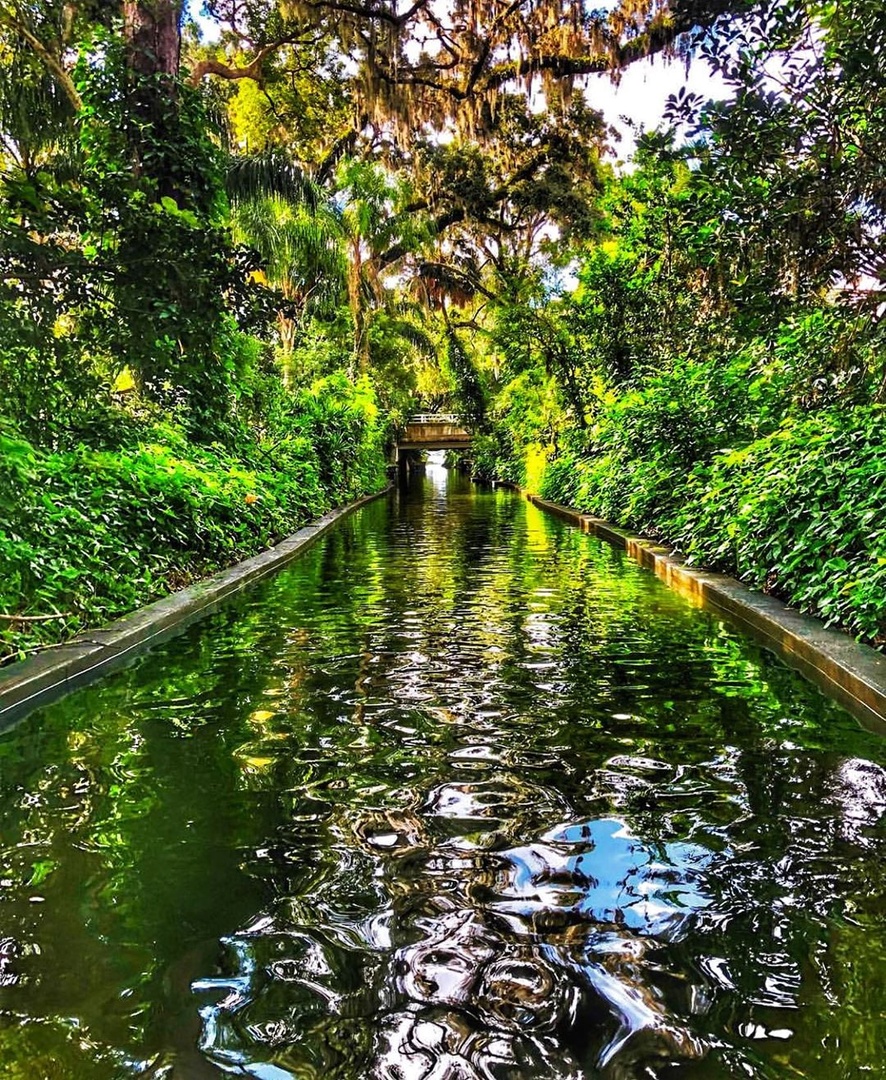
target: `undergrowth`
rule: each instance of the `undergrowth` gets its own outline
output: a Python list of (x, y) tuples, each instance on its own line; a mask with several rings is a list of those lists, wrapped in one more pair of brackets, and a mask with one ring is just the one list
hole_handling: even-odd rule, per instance
[(82, 443), (59, 451), (37, 447), (7, 423), (0, 427), (0, 613), (0, 661), (15, 659), (91, 627), (99, 626), (134, 608), (270, 546), (326, 510), (383, 487), (385, 429), (370, 388), (334, 375), (297, 394), (277, 393), (265, 431), (244, 423), (229, 443), (197, 444), (170, 420), (124, 425), (125, 441), (114, 449)]

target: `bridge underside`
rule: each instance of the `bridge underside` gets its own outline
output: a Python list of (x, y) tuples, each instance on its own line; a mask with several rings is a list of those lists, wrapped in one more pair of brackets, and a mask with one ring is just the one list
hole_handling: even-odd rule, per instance
[(396, 447), (396, 458), (400, 485), (406, 486), (411, 465), (409, 460), (418, 452), (445, 450), (467, 450), (471, 444), (471, 433), (463, 428), (455, 416), (423, 416), (410, 418)]
[(462, 449), (469, 447), (471, 442), (471, 434), (466, 430), (453, 418), (441, 419), (422, 418), (414, 419), (407, 423), (403, 434), (398, 443), (398, 451), (424, 451)]
[(462, 449), (469, 447), (471, 443), (471, 436), (457, 436), (441, 437), (433, 439), (404, 439), (397, 443), (398, 451), (426, 451), (439, 450)]

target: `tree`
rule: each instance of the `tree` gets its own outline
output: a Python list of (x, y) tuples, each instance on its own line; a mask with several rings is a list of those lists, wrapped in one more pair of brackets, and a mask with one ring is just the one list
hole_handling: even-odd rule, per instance
[(233, 220), (235, 238), (255, 249), (260, 256), (262, 269), (270, 285), (279, 290), (282, 302), (277, 311), (277, 323), (284, 360), (284, 376), (291, 381), (292, 375), (287, 362), (292, 353), (301, 320), (313, 311), (321, 311), (335, 304), (347, 281), (348, 269), (344, 249), (346, 235), (341, 216), (328, 206), (312, 208), (276, 197), (252, 199), (236, 207)]
[(137, 73), (148, 78), (159, 76), (165, 79), (170, 88), (178, 76), (181, 56), (181, 38), (182, 0), (123, 0), (124, 35), (126, 43), (129, 66)]
[(682, 34), (709, 26), (720, 16), (741, 14), (754, 5), (747, 0), (679, 0), (667, 7), (650, 0), (624, 0), (609, 14), (588, 10), (570, 0), (452, 1), (444, 6), (427, 0), (368, 0), (300, 0), (282, 5), (212, 0), (208, 7), (225, 30), (236, 54), (253, 56), (249, 64), (211, 72), (227, 78), (260, 76), (262, 59), (312, 27), (335, 34), (342, 52), (359, 66), (358, 87), (373, 120), (395, 119), (408, 133), (425, 123), (438, 129), (454, 125), (464, 132), (485, 134), (501, 92), (516, 84), (526, 87), (539, 78), (548, 94), (558, 85), (567, 96), (575, 78), (617, 69), (653, 52), (674, 51)]
[(836, 4), (815, 0), (768, 0), (746, 20), (725, 27), (700, 50), (733, 91), (729, 100), (702, 108), (699, 100), (674, 103), (673, 118), (691, 121), (698, 136), (696, 150), (700, 175), (729, 195), (730, 211), (722, 239), (735, 249), (741, 241), (757, 261), (768, 260), (779, 290), (802, 298), (841, 279), (851, 285), (864, 275), (886, 281), (886, 159), (881, 151), (886, 133), (886, 13), (874, 0)]
[[(565, 0), (511, 0), (476, 0), (471, 4), (456, 0), (443, 7), (428, 0), (361, 2), (357, 0), (210, 0), (208, 7), (224, 31), (227, 59), (204, 55), (195, 61), (191, 77), (195, 83), (210, 74), (227, 80), (263, 79), (264, 64), (280, 50), (296, 45), (335, 41), (338, 53), (359, 67), (355, 87), (373, 120), (406, 123), (410, 130), (424, 124), (486, 134), (500, 95), (510, 87), (541, 80), (546, 92), (568, 96), (575, 78), (619, 69), (643, 56), (662, 51), (673, 53), (686, 33), (710, 27), (720, 16), (739, 17), (756, 6), (751, 0), (675, 0), (669, 8), (651, 0), (624, 0), (608, 15)], [(0, 26), (23, 37), (29, 47), (63, 87), (75, 106), (79, 105), (66, 54), (74, 41), (81, 40), (84, 25), (110, 22), (118, 11), (119, 0), (92, 0), (76, 7), (56, 0), (40, 0), (24, 13), (10, 0), (2, 0)], [(177, 76), (181, 51), (182, 0), (123, 0), (124, 32), (131, 68), (145, 76)], [(318, 68), (325, 50), (316, 50)]]

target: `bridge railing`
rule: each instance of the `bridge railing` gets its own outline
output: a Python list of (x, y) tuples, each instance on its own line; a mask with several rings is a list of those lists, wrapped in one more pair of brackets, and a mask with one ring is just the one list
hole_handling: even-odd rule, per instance
[(455, 414), (449, 414), (437, 413), (435, 414), (416, 414), (409, 417), (406, 424), (436, 424), (461, 425), (461, 418)]

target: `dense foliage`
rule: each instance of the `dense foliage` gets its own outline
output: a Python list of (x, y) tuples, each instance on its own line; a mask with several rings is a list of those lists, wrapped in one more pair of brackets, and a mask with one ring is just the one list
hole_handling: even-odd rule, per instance
[(833, 4), (779, 2), (703, 47), (730, 87), (728, 100), (707, 104), (683, 94), (670, 102), (671, 132), (642, 138), (631, 169), (609, 180), (599, 206), (605, 216), (597, 241), (579, 255), (578, 289), (558, 297), (539, 278), (527, 309), (515, 314), (510, 303), (500, 303), (486, 346), (486, 394), (494, 431), (479, 442), (476, 468), (535, 489), (545, 496), (667, 540), (694, 561), (733, 573), (877, 644), (886, 640), (886, 548), (883, 449), (886, 432), (886, 370), (881, 319), (886, 171), (877, 147), (886, 133), (886, 22), (878, 4)]
[[(356, 5), (210, 0), (218, 38), (203, 42), (180, 0), (0, 3), (0, 612), (5, 656), (49, 642), (261, 547), (319, 510), (381, 483), (386, 437), (411, 409), (456, 408), (475, 429), (474, 467), (667, 539), (696, 560), (734, 572), (878, 643), (886, 634), (879, 446), (886, 381), (879, 305), (886, 268), (886, 177), (880, 149), (886, 135), (886, 17), (875, 0), (671, 0), (629, 0), (595, 11), (561, 0)], [(707, 62), (728, 88), (721, 102), (682, 92), (668, 103), (666, 130), (643, 136), (627, 168), (605, 162), (612, 134), (579, 80), (661, 51)]]
[[(237, 247), (238, 227), (231, 213), (284, 198), (313, 225), (314, 249), (294, 253), (301, 272), (322, 235), (317, 194), (288, 162), (234, 159), (214, 132), (206, 102), (192, 88), (136, 70), (112, 27), (96, 26), (75, 70), (77, 108), (63, 98), (27, 48), (28, 38), (11, 33), (1, 44), (4, 149), (0, 163), (0, 663), (102, 622), (272, 544), (327, 508), (383, 487), (389, 424), (373, 382), (356, 368), (345, 324), (325, 354), (292, 373), (275, 330), (293, 303), (291, 281), (278, 293), (268, 286), (260, 245)], [(331, 320), (338, 318), (332, 270), (327, 271)]]
[[(246, 428), (234, 448), (193, 443), (178, 426), (161, 420), (127, 430), (127, 441), (111, 449), (79, 444), (58, 451), (36, 446), (12, 431), (0, 429), (0, 482), (6, 492), (0, 529), (0, 607), (10, 612), (63, 612), (62, 627), (67, 633), (106, 622), (112, 617), (270, 545), (334, 505), (384, 486), (384, 428), (371, 388), (340, 376), (321, 380), (295, 395), (276, 390), (271, 422), (261, 437)], [(30, 648), (59, 634), (56, 620), (17, 625), (6, 637), (7, 653)]]

